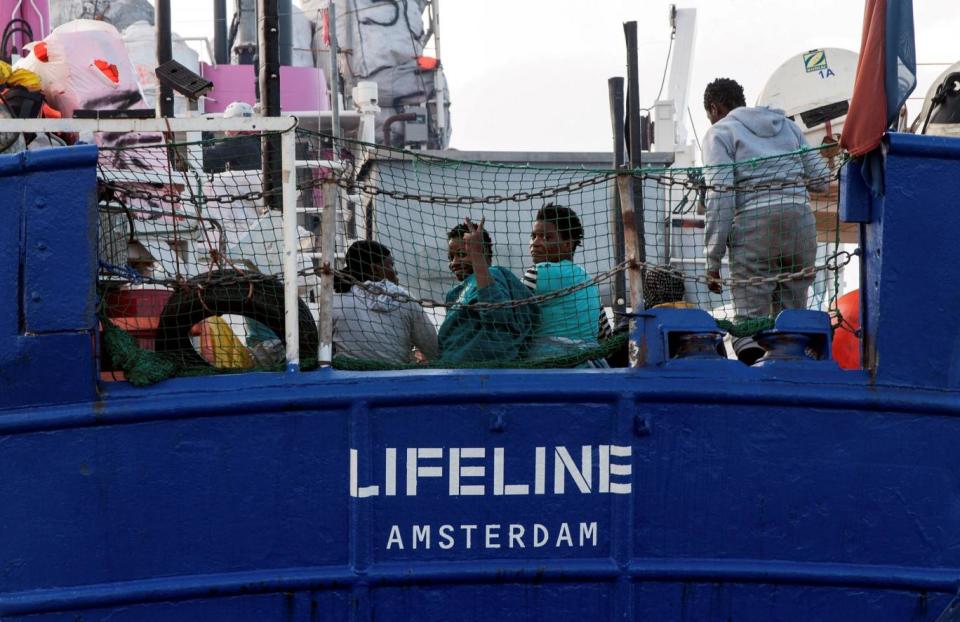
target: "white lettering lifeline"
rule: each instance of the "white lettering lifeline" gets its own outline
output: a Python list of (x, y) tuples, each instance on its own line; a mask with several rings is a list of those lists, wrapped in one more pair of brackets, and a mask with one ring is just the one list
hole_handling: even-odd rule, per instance
[[(613, 445), (584, 445), (574, 448), (562, 446), (532, 448), (533, 452), (508, 455), (504, 447), (432, 447), (384, 448), (382, 460), (366, 458), (356, 449), (349, 449), (349, 492), (351, 497), (361, 499), (382, 496), (417, 496), (422, 487), (428, 489), (430, 494), (444, 494), (451, 497), (474, 496), (508, 496), (586, 494), (632, 494), (632, 447)], [(509, 529), (502, 536), (509, 538)]]

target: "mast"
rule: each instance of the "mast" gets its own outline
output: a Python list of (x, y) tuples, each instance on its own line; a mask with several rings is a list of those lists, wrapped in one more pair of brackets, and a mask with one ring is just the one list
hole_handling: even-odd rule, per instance
[(293, 41), (292, 0), (278, 0), (278, 28), (279, 64), (283, 66), (291, 66), (293, 57)]
[[(642, 135), (639, 108), (638, 49), (637, 30), (637, 21), (624, 23), (627, 52), (627, 109), (626, 113), (629, 136), (629, 167), (633, 170), (642, 167)], [(634, 259), (639, 262), (646, 262), (644, 209), (643, 198), (643, 183), (641, 178), (632, 177), (633, 196), (632, 200), (635, 217), (634, 223), (637, 237)], [(631, 310), (635, 313), (644, 310), (635, 308)]]
[[(162, 65), (166, 62), (172, 60), (172, 34), (170, 0), (155, 0), (155, 19), (157, 30), (156, 48), (158, 65)], [(173, 90), (161, 82), (158, 89), (157, 110), (161, 118), (169, 118), (174, 116)]]
[(334, 158), (337, 158), (339, 146), (336, 142), (340, 137), (340, 91), (341, 85), (338, 60), (339, 52), (339, 44), (336, 23), (337, 18), (335, 2), (330, 2), (328, 9), (329, 35), (329, 66), (330, 76), (329, 80), (332, 117), (332, 124), (331, 133), (335, 142), (333, 148)]
[(230, 60), (228, 46), (228, 30), (226, 12), (226, 0), (214, 0), (214, 62), (217, 64), (227, 64)]
[[(258, 0), (259, 89), (260, 93), (261, 114), (266, 117), (280, 116), (280, 82), (278, 0)], [(267, 205), (272, 209), (280, 209), (282, 205), (281, 188), (281, 152), (280, 135), (268, 134), (263, 137), (262, 144), (263, 190)]]
[(435, 54), (438, 62), (438, 66), (435, 76), (436, 118), (436, 123), (438, 138), (437, 148), (443, 148), (445, 142), (446, 132), (445, 83), (440, 46), (439, 0), (432, 0), (430, 11), (431, 21), (431, 26), (433, 31), (434, 47)]
[[(613, 134), (613, 168), (618, 169), (622, 168), (625, 163), (624, 128), (624, 81), (622, 77), (613, 77), (608, 80), (608, 93)], [(610, 230), (613, 244), (614, 264), (619, 265), (625, 260), (625, 244), (623, 218), (619, 193), (614, 186), (610, 201)], [(612, 308), (617, 319), (622, 318), (626, 310), (626, 274), (621, 270), (615, 275), (613, 283), (613, 295)]]

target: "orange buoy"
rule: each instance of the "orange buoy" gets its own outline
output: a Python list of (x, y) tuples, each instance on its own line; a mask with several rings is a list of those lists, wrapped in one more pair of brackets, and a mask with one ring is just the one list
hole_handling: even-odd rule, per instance
[(859, 369), (863, 366), (861, 361), (860, 312), (860, 297), (859, 290), (854, 290), (840, 297), (837, 302), (838, 318), (841, 322), (834, 331), (832, 351), (832, 356), (842, 369)]

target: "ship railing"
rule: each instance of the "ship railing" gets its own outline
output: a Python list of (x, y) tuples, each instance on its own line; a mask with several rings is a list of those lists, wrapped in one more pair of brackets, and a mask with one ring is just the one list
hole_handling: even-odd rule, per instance
[[(331, 160), (313, 160), (298, 162), (296, 156), (296, 138), (297, 118), (290, 116), (277, 117), (225, 118), (216, 115), (185, 118), (143, 119), (0, 119), (0, 132), (33, 133), (77, 133), (82, 136), (100, 133), (115, 133), (138, 132), (198, 137), (204, 132), (278, 133), (280, 137), (282, 222), (282, 274), (284, 290), (285, 369), (292, 372), (299, 371), (301, 354), (299, 350), (300, 339), (298, 317), (298, 269), (300, 258), (297, 216), (302, 209), (297, 206), (297, 166), (322, 167), (336, 171), (341, 170), (342, 165), (335, 152)], [(100, 174), (119, 180), (167, 184), (184, 175), (173, 171), (122, 171), (105, 169)], [(321, 321), (321, 336), (320, 361), (330, 361), (332, 353), (332, 340), (329, 326), (324, 340), (324, 325)], [(326, 239), (335, 235), (335, 226), (323, 227), (325, 243), (320, 248), (333, 248), (334, 241)], [(329, 184), (327, 200), (333, 205), (339, 201), (335, 184)], [(318, 312), (320, 318), (329, 317), (329, 309), (323, 309), (324, 299), (322, 295)], [(322, 270), (332, 281), (333, 257), (322, 260), (324, 264), (329, 263), (330, 270)], [(335, 218), (335, 210), (322, 210), (331, 218)]]

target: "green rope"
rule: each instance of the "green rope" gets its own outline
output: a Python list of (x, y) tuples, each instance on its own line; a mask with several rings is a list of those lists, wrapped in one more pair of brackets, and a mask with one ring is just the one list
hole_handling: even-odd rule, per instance
[(629, 338), (628, 333), (624, 332), (612, 336), (598, 346), (559, 356), (506, 362), (494, 361), (472, 361), (468, 364), (454, 365), (445, 362), (441, 359), (431, 364), (397, 364), (365, 359), (360, 359), (339, 355), (333, 358), (333, 368), (346, 371), (382, 371), (420, 369), (468, 369), (472, 368), (493, 369), (526, 369), (571, 368), (590, 360), (605, 358), (622, 348)]
[(718, 327), (725, 331), (735, 338), (752, 336), (761, 331), (774, 328), (774, 319), (769, 317), (754, 317), (752, 318), (737, 318), (735, 322), (721, 319), (716, 321)]
[(103, 326), (105, 347), (112, 361), (122, 371), (129, 382), (136, 386), (148, 386), (175, 376), (178, 372), (178, 367), (174, 362), (155, 352), (139, 348), (135, 338), (112, 323), (109, 319), (102, 317), (101, 321)]
[[(269, 366), (258, 366), (251, 368), (229, 369), (213, 367), (183, 366), (171, 357), (139, 347), (134, 337), (114, 324), (106, 316), (101, 316), (105, 350), (112, 362), (132, 385), (140, 387), (147, 386), (175, 377), (194, 377), (255, 372), (282, 372), (286, 370), (285, 362)], [(316, 357), (301, 359), (301, 369), (307, 371), (318, 368), (318, 361)]]

